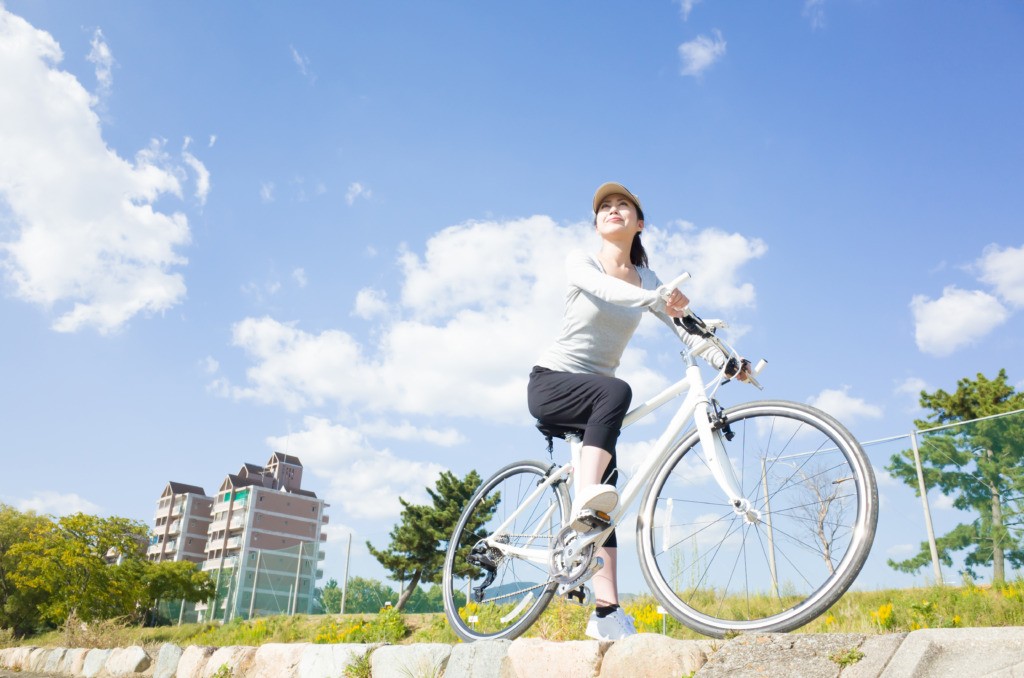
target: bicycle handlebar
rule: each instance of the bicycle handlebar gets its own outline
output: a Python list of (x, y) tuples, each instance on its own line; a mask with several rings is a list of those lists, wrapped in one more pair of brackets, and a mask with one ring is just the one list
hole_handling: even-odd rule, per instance
[[(724, 322), (719, 321), (705, 322), (687, 306), (683, 317), (674, 319), (675, 323), (691, 334), (699, 336), (706, 341), (713, 344), (729, 358), (740, 356), (733, 347), (726, 345), (715, 333), (716, 328), (726, 326)], [(667, 284), (662, 284), (657, 290), (662, 299), (667, 301), (673, 291), (692, 277), (688, 272), (685, 272)], [(762, 391), (764, 389), (755, 377), (762, 371), (767, 364), (766, 360), (762, 358), (757, 364), (749, 369), (746, 374), (746, 381)], [(741, 367), (750, 365), (749, 361), (743, 360)]]

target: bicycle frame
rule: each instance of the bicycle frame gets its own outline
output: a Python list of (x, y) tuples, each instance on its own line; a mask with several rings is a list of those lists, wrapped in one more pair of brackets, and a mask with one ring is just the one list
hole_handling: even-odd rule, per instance
[[(622, 428), (631, 425), (685, 392), (686, 396), (665, 430), (620, 494), (619, 504), (610, 514), (612, 526), (617, 525), (661, 466), (666, 462), (675, 442), (692, 418), (698, 431), (700, 442), (714, 478), (736, 513), (746, 513), (753, 510), (740, 491), (733, 467), (717, 434), (712, 427), (711, 403), (699, 369), (690, 352), (683, 352), (687, 376), (627, 413)], [(583, 441), (570, 436), (571, 461), (548, 476), (486, 540), (488, 545), (506, 554), (547, 566), (548, 558), (547, 548), (517, 547), (502, 543), (496, 538), (506, 531), (523, 509), (533, 501), (550, 486), (568, 476), (572, 477), (575, 487), (577, 480), (573, 471), (579, 464)], [(602, 544), (613, 528), (595, 531), (582, 536), (577, 548), (582, 549), (592, 543)], [(553, 505), (545, 519), (555, 510)]]

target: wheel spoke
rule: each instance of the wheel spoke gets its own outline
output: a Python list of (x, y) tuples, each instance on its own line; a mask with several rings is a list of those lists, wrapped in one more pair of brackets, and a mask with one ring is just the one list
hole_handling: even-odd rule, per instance
[[(700, 632), (721, 637), (730, 631), (790, 631), (820, 614), (848, 588), (866, 559), (877, 518), (877, 497), (870, 465), (856, 440), (831, 419), (808, 406), (796, 403), (768, 402), (738, 406), (725, 412), (735, 435), (732, 441), (721, 440), (750, 510), (733, 510), (709, 469), (696, 433), (688, 434), (653, 483), (640, 511), (647, 516), (638, 534), (643, 572), (657, 598), (673, 615)], [(669, 497), (673, 499), (672, 519), (659, 523), (657, 515)]]

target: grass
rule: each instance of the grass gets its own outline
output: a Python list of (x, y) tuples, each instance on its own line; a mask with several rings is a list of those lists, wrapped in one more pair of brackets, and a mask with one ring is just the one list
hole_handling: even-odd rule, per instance
[[(297, 642), (328, 643), (344, 642), (405, 644), (423, 642), (458, 643), (443, 614), (400, 614), (390, 609), (375, 615), (272, 616), (249, 621), (237, 620), (224, 624), (213, 623), (144, 628), (108, 622), (83, 627), (77, 623), (60, 630), (17, 641), (5, 637), (6, 644), (73, 647), (121, 647), (129, 645), (157, 646), (163, 643), (218, 646)], [(863, 633), (870, 634), (911, 631), (924, 628), (1024, 626), (1024, 580), (999, 587), (962, 586), (849, 592), (830, 609), (797, 633)], [(525, 636), (559, 641), (583, 639), (589, 610), (559, 600), (555, 600)], [(670, 617), (657, 614), (657, 603), (651, 596), (640, 596), (624, 605), (641, 632), (662, 633), (675, 638), (704, 638)]]

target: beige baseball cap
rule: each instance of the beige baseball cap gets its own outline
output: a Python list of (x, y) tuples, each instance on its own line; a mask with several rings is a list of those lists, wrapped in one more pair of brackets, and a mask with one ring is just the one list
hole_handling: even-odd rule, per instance
[(639, 198), (620, 183), (614, 182), (606, 182), (599, 187), (595, 193), (593, 201), (593, 211), (596, 213), (601, 202), (608, 196), (614, 194), (621, 194), (632, 200), (642, 213), (643, 209)]

